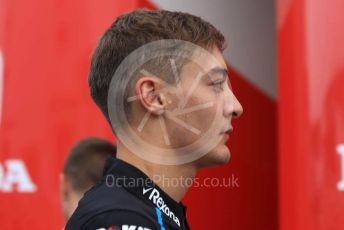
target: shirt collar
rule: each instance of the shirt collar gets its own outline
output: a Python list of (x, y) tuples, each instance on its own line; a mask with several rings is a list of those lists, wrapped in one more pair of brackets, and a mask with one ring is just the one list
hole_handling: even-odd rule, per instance
[[(144, 173), (134, 166), (126, 162), (112, 156), (108, 158), (108, 159), (105, 165), (103, 174), (106, 181), (109, 178), (108, 175), (113, 175), (114, 177), (110, 179), (115, 181), (111, 181), (111, 183), (115, 182), (116, 186), (120, 186), (124, 188), (130, 192), (135, 194), (136, 196), (158, 208), (167, 215), (173, 218), (171, 218), (175, 222), (179, 222), (181, 226), (185, 219), (186, 208), (180, 201), (179, 203), (174, 200), (158, 186)], [(174, 214), (178, 219), (178, 221), (176, 221), (173, 217)]]

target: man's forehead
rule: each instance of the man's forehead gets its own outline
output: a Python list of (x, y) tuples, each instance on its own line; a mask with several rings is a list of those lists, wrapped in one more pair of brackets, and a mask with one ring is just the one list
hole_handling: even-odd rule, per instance
[(215, 45), (212, 49), (205, 50), (203, 49), (196, 49), (191, 58), (191, 62), (195, 64), (205, 72), (208, 72), (212, 69), (219, 69), (219, 68), (223, 69), (227, 69), (227, 66), (222, 53)]
[(205, 57), (199, 57), (198, 60), (192, 60), (188, 62), (183, 65), (181, 73), (184, 74), (190, 75), (191, 74), (196, 76), (196, 75), (200, 73), (203, 75), (208, 75), (206, 74), (214, 75), (218, 75), (216, 74), (223, 75), (228, 75), (228, 71), (227, 66), (224, 61), (223, 63), (222, 63), (218, 61), (215, 57), (209, 57), (209, 55)]

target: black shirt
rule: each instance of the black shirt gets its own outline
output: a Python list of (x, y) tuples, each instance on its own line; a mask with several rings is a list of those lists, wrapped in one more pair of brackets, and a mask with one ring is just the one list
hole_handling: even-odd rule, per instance
[(114, 157), (110, 157), (107, 161), (104, 170), (104, 175), (103, 180), (88, 191), (80, 201), (76, 210), (69, 220), (66, 226), (65, 230), (115, 230), (119, 229), (126, 230), (185, 230), (189, 229), (186, 219), (186, 207), (181, 203), (177, 203), (156, 185), (145, 174), (135, 167), (125, 162)]

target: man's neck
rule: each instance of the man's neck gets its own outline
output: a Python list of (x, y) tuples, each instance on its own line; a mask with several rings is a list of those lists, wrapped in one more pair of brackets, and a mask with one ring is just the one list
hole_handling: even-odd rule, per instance
[(190, 181), (193, 181), (196, 175), (197, 171), (196, 167), (190, 164), (178, 165), (160, 165), (149, 162), (145, 160), (133, 153), (122, 145), (118, 143), (117, 152), (117, 158), (122, 160), (134, 166), (143, 172), (157, 185), (174, 200), (177, 202), (180, 202), (184, 196), (191, 185)]

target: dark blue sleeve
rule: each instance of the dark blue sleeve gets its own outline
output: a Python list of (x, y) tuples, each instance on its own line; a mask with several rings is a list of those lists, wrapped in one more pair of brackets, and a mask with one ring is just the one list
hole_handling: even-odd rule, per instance
[(85, 230), (133, 230), (131, 229), (140, 230), (155, 230), (159, 229), (157, 225), (151, 220), (147, 218), (138, 212), (136, 212), (125, 210), (116, 210), (107, 212), (100, 214), (96, 216), (91, 219), (86, 223)]

